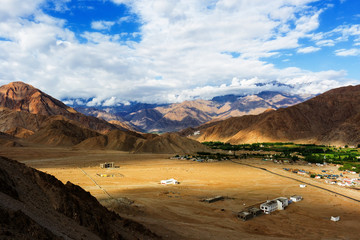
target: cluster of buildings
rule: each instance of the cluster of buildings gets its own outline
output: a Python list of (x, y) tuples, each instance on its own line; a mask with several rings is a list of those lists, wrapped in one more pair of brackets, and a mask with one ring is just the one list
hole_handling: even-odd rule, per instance
[(345, 187), (360, 187), (360, 178), (356, 178), (344, 177), (344, 175), (342, 175), (346, 173), (351, 174), (356, 174), (356, 172), (348, 171), (348, 170), (343, 172), (339, 174), (335, 174), (327, 173), (327, 170), (323, 170), (321, 171), (322, 173), (321, 174), (317, 173), (312, 173), (312, 172), (299, 169), (283, 168), (286, 171), (292, 172), (292, 173), (308, 177), (312, 177), (316, 179), (325, 179), (325, 183), (337, 185)]
[(238, 217), (244, 221), (245, 221), (260, 215), (264, 213), (269, 214), (275, 211), (280, 210), (284, 210), (290, 203), (294, 202), (298, 202), (302, 200), (302, 196), (296, 195), (290, 197), (290, 199), (289, 199), (285, 197), (279, 197), (275, 199), (271, 200), (268, 200), (260, 205), (260, 208), (255, 207), (251, 207), (245, 210), (238, 213)]
[(336, 184), (340, 186), (347, 187), (360, 187), (360, 178), (347, 178), (341, 177), (343, 178), (339, 178), (336, 180), (330, 181), (332, 180), (325, 180), (325, 183), (331, 184), (335, 185)]
[(215, 162), (223, 160), (227, 160), (228, 159), (224, 157), (220, 159), (215, 159), (207, 157), (191, 156), (190, 155), (180, 156), (176, 155), (178, 156), (174, 156), (169, 159), (182, 160), (187, 160), (199, 162)]

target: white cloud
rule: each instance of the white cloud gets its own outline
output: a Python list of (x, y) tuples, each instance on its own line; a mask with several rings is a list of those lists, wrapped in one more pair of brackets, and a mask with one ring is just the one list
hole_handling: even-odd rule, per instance
[(322, 32), (310, 35), (310, 39), (314, 41), (317, 46), (322, 47), (326, 46), (327, 47), (332, 47), (339, 43), (344, 42), (349, 42), (349, 43), (353, 41), (355, 46), (356, 46), (357, 42), (360, 42), (360, 24), (354, 24), (352, 25), (341, 25), (330, 31), (326, 32)]
[(339, 41), (347, 41), (350, 36), (353, 36), (358, 38), (356, 39), (360, 39), (360, 24), (357, 24), (353, 25), (342, 25), (329, 32), (329, 35), (334, 34), (340, 34), (341, 36), (336, 39)]
[[(108, 105), (130, 100), (153, 102), (179, 101), (202, 96), (206, 97), (242, 91), (256, 91), (256, 89), (285, 89), (292, 91), (306, 90), (316, 92), (325, 88), (329, 89), (347, 81), (344, 72), (326, 72), (316, 73), (294, 68), (279, 69), (262, 58), (284, 54), (282, 50), (295, 50), (300, 47), (299, 40), (310, 36), (319, 25), (319, 17), (321, 10), (311, 8), (307, 4), (316, 0), (281, 0), (265, 1), (261, 0), (241, 1), (220, 0), (215, 2), (202, 1), (118, 0), (112, 0), (118, 4), (128, 4), (131, 12), (137, 15), (141, 24), (140, 30), (141, 42), (124, 41), (129, 33), (120, 33), (113, 35), (86, 31), (79, 34), (85, 42), (79, 42), (74, 33), (67, 29), (65, 21), (50, 17), (39, 10), (42, 1), (32, 1), (28, 10), (24, 9), (11, 16), (7, 14), (0, 22), (0, 37), (11, 41), (0, 41), (0, 83), (21, 80), (27, 82), (58, 98), (67, 97), (95, 97), (89, 104), (93, 106), (104, 103)], [(92, 27), (98, 30), (110, 29), (113, 25), (131, 21), (131, 18), (120, 18), (110, 22), (100, 21), (93, 22)], [(305, 46), (297, 51), (314, 51), (320, 48)], [(236, 58), (223, 52), (236, 53), (240, 56)], [(34, 15), (31, 19), (15, 17), (30, 15)], [(318, 41), (323, 41), (325, 37), (318, 37)], [(356, 33), (355, 28), (348, 32)], [(330, 42), (316, 45), (324, 46)], [(273, 81), (281, 83), (278, 87)], [(11, 1), (6, 3), (12, 6)]]
[(112, 97), (110, 98), (105, 100), (103, 104), (101, 105), (106, 106), (111, 106), (116, 105), (117, 102), (118, 104), (116, 97)]
[(274, 81), (264, 78), (259, 78), (257, 77), (246, 79), (233, 78), (231, 83), (214, 86), (208, 86), (198, 87), (194, 89), (190, 89), (179, 92), (176, 94), (169, 94), (168, 97), (172, 102), (180, 102), (189, 99), (193, 99), (199, 96), (206, 99), (210, 99), (215, 96), (224, 95), (234, 93), (242, 93), (251, 94), (269, 90), (276, 91), (280, 91), (297, 94), (318, 94), (334, 88), (342, 86), (343, 84), (348, 85), (355, 84), (356, 81), (345, 80), (346, 72), (342, 71), (326, 71), (314, 73), (312, 72), (308, 72), (295, 68), (285, 68), (281, 73), (283, 76)]
[(335, 51), (335, 54), (338, 56), (360, 56), (360, 49), (358, 48), (354, 48), (350, 49), (339, 49)]
[(328, 40), (321, 40), (317, 42), (316, 43), (317, 46), (326, 46), (328, 47), (335, 46), (335, 41), (330, 39), (326, 39)]
[(319, 51), (321, 48), (310, 46), (308, 47), (300, 48), (296, 51), (299, 53), (310, 53)]
[(97, 30), (108, 30), (116, 23), (113, 21), (94, 21), (92, 22), (91, 23), (91, 28)]
[(42, 4), (47, 0), (31, 0), (27, 1), (19, 0), (1, 0), (0, 13), (0, 21), (4, 21), (6, 19), (10, 17), (18, 17), (22, 16), (22, 17), (30, 15), (37, 11), (37, 10), (41, 4)]

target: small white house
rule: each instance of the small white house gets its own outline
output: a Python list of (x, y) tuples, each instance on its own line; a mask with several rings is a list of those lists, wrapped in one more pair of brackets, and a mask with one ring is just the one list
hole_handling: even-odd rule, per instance
[(280, 197), (275, 199), (277, 202), (278, 210), (284, 210), (288, 205), (288, 199), (285, 197)]
[(164, 185), (173, 184), (178, 184), (180, 183), (176, 180), (172, 178), (171, 179), (165, 180), (161, 180), (161, 182), (160, 183)]
[(306, 184), (300, 184), (300, 186), (299, 184), (300, 188), (305, 188), (306, 186)]
[(265, 214), (270, 214), (272, 212), (276, 211), (278, 208), (278, 202), (275, 200), (273, 200), (269, 201), (268, 199), (268, 201), (260, 205), (260, 209), (263, 210)]
[(296, 195), (293, 196), (292, 197), (291, 195), (290, 200), (294, 202), (298, 202), (302, 200), (302, 196)]
[(335, 217), (333, 216), (332, 215), (330, 220), (336, 222), (340, 220), (340, 216)]

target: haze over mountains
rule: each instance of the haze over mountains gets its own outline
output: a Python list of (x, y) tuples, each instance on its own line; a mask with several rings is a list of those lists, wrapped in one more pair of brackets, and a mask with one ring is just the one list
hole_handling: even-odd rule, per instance
[(313, 143), (343, 145), (347, 144), (356, 145), (360, 143), (360, 85), (355, 86), (349, 86), (331, 90), (304, 102), (293, 106), (272, 111), (267, 111), (258, 115), (250, 115), (230, 118), (222, 121), (208, 124), (195, 128), (185, 130), (181, 133), (199, 141), (218, 141), (227, 142), (235, 144), (261, 142), (291, 141), (305, 143)]
[[(102, 106), (86, 107), (86, 101), (82, 100), (78, 101), (74, 100), (68, 101), (77, 110), (85, 114), (104, 119), (113, 123), (117, 121), (124, 122), (140, 131), (147, 132), (172, 132), (179, 131), (188, 127), (195, 127), (210, 121), (225, 119), (230, 117), (241, 116), (249, 114), (258, 114), (270, 109), (276, 109), (293, 105), (304, 101), (311, 96), (292, 95), (279, 92), (269, 91), (248, 95), (228, 95), (215, 97), (210, 100), (201, 100), (185, 101), (181, 103), (167, 104), (158, 105), (152, 104), (130, 103), (126, 105), (120, 104), (117, 106)], [(75, 103), (81, 101), (81, 105)]]

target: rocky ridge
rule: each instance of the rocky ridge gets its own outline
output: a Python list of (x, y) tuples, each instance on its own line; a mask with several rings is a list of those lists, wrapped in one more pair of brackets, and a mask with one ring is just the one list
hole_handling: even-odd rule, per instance
[(182, 131), (182, 136), (188, 136), (199, 141), (218, 141), (227, 142), (235, 144), (261, 142), (290, 141), (308, 143), (330, 144), (341, 145), (349, 144), (354, 145), (360, 143), (360, 85), (339, 88), (331, 90), (304, 102), (290, 107), (279, 109), (275, 111), (268, 111), (258, 115), (250, 115), (239, 117), (235, 117), (198, 127)]

